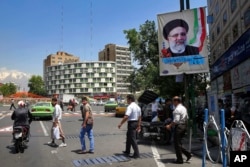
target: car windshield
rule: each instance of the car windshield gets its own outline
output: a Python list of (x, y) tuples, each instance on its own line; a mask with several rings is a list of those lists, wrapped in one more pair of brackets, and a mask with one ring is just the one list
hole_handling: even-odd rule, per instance
[(126, 107), (127, 105), (123, 103), (119, 103), (118, 106), (121, 107)]
[(105, 104), (115, 104), (115, 102), (113, 101), (109, 101)]
[(36, 106), (50, 106), (50, 103), (46, 102), (47, 103), (38, 103), (34, 105)]

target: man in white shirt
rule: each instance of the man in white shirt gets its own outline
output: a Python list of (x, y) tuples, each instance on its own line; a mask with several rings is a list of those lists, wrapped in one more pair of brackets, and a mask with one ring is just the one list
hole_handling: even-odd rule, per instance
[(174, 127), (174, 143), (177, 160), (173, 163), (182, 164), (183, 164), (183, 160), (182, 153), (187, 157), (186, 161), (188, 161), (191, 159), (192, 155), (192, 154), (182, 147), (182, 140), (184, 136), (187, 129), (187, 125), (188, 117), (187, 109), (181, 104), (181, 98), (177, 96), (176, 95), (173, 99), (173, 105), (175, 106), (175, 110), (173, 112), (173, 120), (170, 124), (165, 127), (169, 130), (172, 128), (170, 127)]
[(128, 121), (128, 126), (126, 144), (126, 148), (124, 152), (123, 150), (123, 153), (129, 155), (130, 153), (131, 145), (135, 153), (131, 156), (128, 157), (135, 158), (140, 158), (139, 151), (136, 139), (136, 132), (140, 130), (141, 122), (141, 108), (135, 103), (135, 99), (133, 95), (128, 95), (127, 98), (127, 102), (129, 105), (127, 108), (125, 115), (122, 120), (120, 124), (118, 126), (119, 130), (121, 128), (122, 124)]
[(51, 102), (54, 107), (54, 109), (52, 121), (53, 122), (51, 130), (51, 137), (52, 141), (48, 143), (50, 145), (55, 147), (56, 146), (58, 145), (55, 142), (55, 138), (53, 136), (53, 127), (59, 126), (60, 136), (62, 140), (62, 143), (58, 146), (61, 147), (65, 147), (68, 145), (65, 142), (65, 138), (64, 133), (62, 129), (61, 121), (62, 117), (62, 110), (60, 106), (57, 101), (57, 98), (55, 97), (53, 97)]

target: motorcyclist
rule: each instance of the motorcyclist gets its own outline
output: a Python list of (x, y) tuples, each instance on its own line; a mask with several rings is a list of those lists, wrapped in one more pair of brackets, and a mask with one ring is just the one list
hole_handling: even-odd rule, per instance
[[(24, 101), (19, 101), (18, 104), (18, 108), (14, 110), (14, 111), (11, 116), (11, 119), (15, 121), (14, 122), (13, 127), (20, 126), (22, 126), (26, 128), (27, 130), (27, 134), (26, 141), (28, 142), (29, 140), (30, 124), (32, 121), (32, 116), (28, 108), (25, 107), (25, 105)], [(13, 137), (13, 142), (14, 140), (14, 135)]]

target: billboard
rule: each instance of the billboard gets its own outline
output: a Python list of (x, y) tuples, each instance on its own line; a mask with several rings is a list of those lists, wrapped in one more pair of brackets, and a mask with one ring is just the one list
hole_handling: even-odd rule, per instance
[(205, 8), (194, 8), (196, 9), (185, 10), (180, 12), (176, 12), (161, 14), (157, 14), (158, 26), (159, 57), (160, 73), (161, 76), (172, 75), (177, 75), (185, 73), (188, 74), (209, 72), (208, 61), (207, 46), (206, 23), (206, 17)]

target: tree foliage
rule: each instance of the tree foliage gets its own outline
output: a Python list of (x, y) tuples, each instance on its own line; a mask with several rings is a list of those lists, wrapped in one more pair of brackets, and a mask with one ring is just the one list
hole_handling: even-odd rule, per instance
[(4, 96), (8, 96), (12, 94), (16, 93), (17, 89), (17, 87), (12, 83), (5, 83), (7, 84), (3, 84), (0, 88), (0, 94), (2, 94)]
[(158, 93), (159, 95), (172, 97), (174, 95), (182, 95), (184, 92), (182, 83), (175, 83), (175, 77), (171, 76), (164, 77), (159, 75), (159, 62), (158, 39), (158, 33), (154, 21), (149, 21), (147, 20), (144, 24), (140, 25), (138, 32), (135, 28), (127, 30), (124, 30), (124, 33), (128, 42), (134, 61), (138, 62), (139, 66), (134, 73), (131, 74), (130, 79), (133, 77), (139, 87), (137, 89), (143, 90), (150, 89)]
[(41, 76), (37, 75), (32, 75), (30, 79), (29, 80), (28, 86), (29, 88), (29, 92), (32, 93), (43, 96), (47, 95), (46, 94), (46, 92), (44, 82)]

